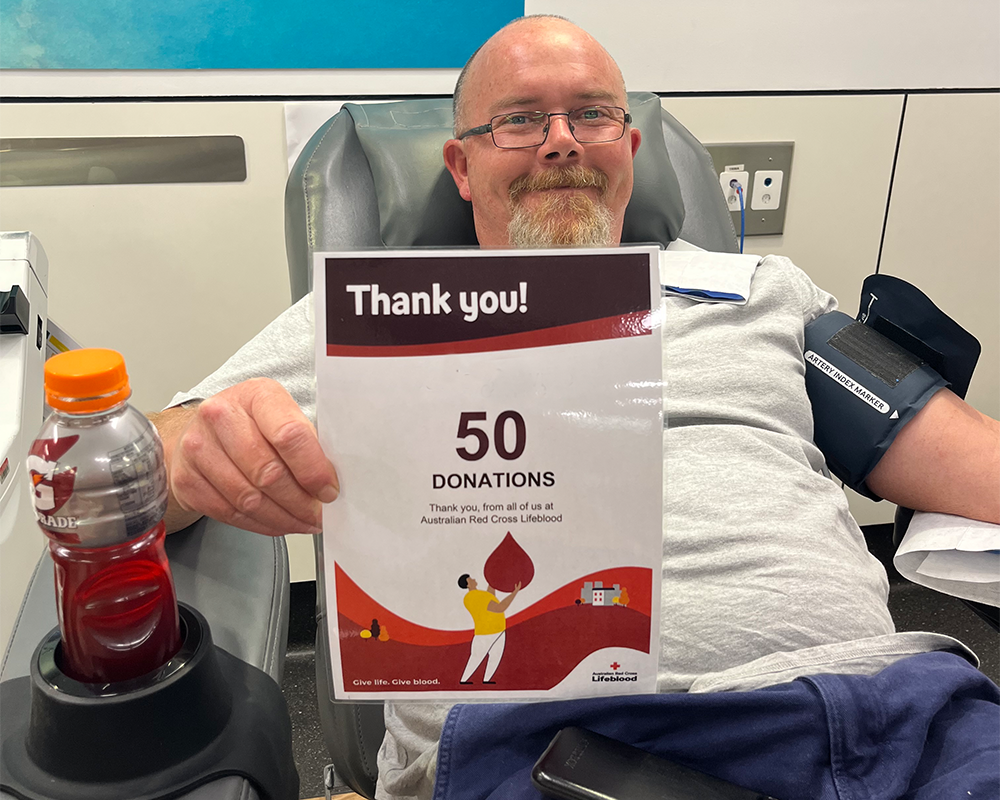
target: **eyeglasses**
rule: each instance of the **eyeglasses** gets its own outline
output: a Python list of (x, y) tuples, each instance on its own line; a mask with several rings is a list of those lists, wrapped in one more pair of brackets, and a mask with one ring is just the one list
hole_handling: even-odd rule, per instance
[(520, 149), (540, 146), (545, 142), (550, 128), (550, 119), (554, 116), (566, 116), (570, 131), (578, 142), (585, 144), (618, 141), (624, 134), (625, 126), (632, 121), (631, 117), (623, 108), (607, 106), (590, 106), (565, 112), (515, 111), (493, 117), (488, 124), (472, 128), (458, 136), (459, 139), (490, 133), (496, 147), (503, 149)]

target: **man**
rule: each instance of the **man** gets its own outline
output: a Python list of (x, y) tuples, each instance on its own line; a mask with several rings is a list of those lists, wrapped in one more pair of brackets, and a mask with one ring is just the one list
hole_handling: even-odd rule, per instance
[(488, 586), (486, 591), (479, 590), (477, 581), (465, 573), (457, 579), (459, 587), (467, 590), (463, 603), (474, 620), (474, 634), (471, 646), (470, 655), (460, 680), (461, 684), (472, 684), (471, 677), (483, 660), (489, 658), (483, 680), (483, 684), (496, 684), (492, 679), (499, 665), (503, 655), (506, 637), (506, 625), (505, 612), (515, 598), (521, 587), (520, 583), (516, 584), (513, 591), (502, 601), (497, 600), (495, 587)]
[[(803, 328), (836, 304), (785, 259), (768, 257), (757, 267), (748, 303), (740, 308), (667, 297), (664, 333), (665, 406), (670, 428), (664, 431), (665, 474), (670, 480), (664, 517), (663, 603), (658, 687), (661, 692), (745, 692), (821, 673), (876, 676), (911, 655), (943, 650), (966, 651), (956, 640), (931, 634), (896, 634), (887, 610), (885, 573), (867, 551), (840, 489), (823, 474), (824, 459), (812, 442), (812, 415), (803, 384)], [(528, 17), (501, 30), (472, 57), (456, 88), (456, 136), (444, 148), (445, 163), (463, 197), (472, 202), (479, 241), (485, 247), (556, 243), (618, 244), (632, 183), (632, 161), (642, 137), (625, 122), (617, 140), (581, 144), (569, 120), (581, 107), (627, 107), (623, 79), (613, 60), (591, 36), (562, 19)], [(315, 532), (320, 524), (320, 504), (337, 497), (337, 475), (318, 447), (311, 423), (284, 389), (267, 380), (236, 381), (270, 367), (307, 410), (311, 408), (307, 311), (287, 311), (266, 336), (182, 400), (217, 394), (193, 408), (170, 409), (156, 421), (165, 439), (170, 476), (172, 529), (206, 514), (260, 533)], [(904, 428), (866, 482), (876, 494), (904, 505), (1000, 522), (1000, 427), (943, 389)], [(431, 796), (440, 734), (448, 709), (437, 705), (386, 706), (387, 735), (379, 759), (379, 798)], [(517, 149), (499, 148), (486, 125), (499, 116), (520, 124), (547, 113), (548, 131), (541, 145)], [(288, 334), (305, 340), (295, 367), (287, 367)]]

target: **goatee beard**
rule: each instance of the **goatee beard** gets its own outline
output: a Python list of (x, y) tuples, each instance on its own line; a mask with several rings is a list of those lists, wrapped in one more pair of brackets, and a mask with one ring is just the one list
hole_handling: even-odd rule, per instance
[[(603, 247), (616, 245), (613, 230), (613, 216), (603, 201), (608, 182), (606, 174), (598, 170), (575, 166), (548, 170), (534, 176), (522, 176), (511, 184), (509, 193), (513, 214), (507, 230), (511, 247), (518, 248), (577, 247)], [(575, 192), (544, 192), (530, 209), (520, 202), (522, 195), (534, 191), (542, 191), (561, 187), (598, 189), (598, 200), (593, 200), (589, 195)]]

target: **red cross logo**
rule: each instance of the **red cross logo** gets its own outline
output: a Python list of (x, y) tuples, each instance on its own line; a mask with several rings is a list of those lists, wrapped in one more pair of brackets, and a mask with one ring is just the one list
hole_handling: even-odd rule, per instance
[(615, 670), (619, 669), (621, 665), (616, 662), (614, 662), (609, 666), (614, 670)]

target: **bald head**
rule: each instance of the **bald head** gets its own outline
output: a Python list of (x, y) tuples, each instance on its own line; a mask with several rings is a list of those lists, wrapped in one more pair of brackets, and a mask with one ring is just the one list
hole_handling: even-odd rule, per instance
[(505, 65), (513, 54), (526, 48), (552, 47), (582, 49), (601, 53), (616, 74), (619, 81), (622, 107), (628, 108), (624, 79), (616, 63), (599, 42), (588, 33), (565, 18), (554, 15), (533, 15), (514, 20), (488, 39), (469, 59), (461, 72), (456, 84), (453, 102), (455, 136), (482, 122), (471, 119), (469, 111), (472, 98), (484, 89), (479, 85), (491, 77), (503, 74)]
[[(592, 36), (563, 18), (531, 17), (513, 22), (489, 39), (466, 65), (456, 95), (456, 137), (443, 145), (444, 161), (463, 199), (471, 201), (478, 240), (482, 247), (607, 246), (620, 242), (625, 208), (632, 190), (632, 161), (641, 139), (640, 131), (630, 127), (624, 83), (618, 65)], [(515, 127), (538, 114), (547, 115), (541, 136), (528, 146), (496, 146), (488, 123), (497, 116)], [(608, 137), (595, 140), (591, 131), (600, 124)]]

